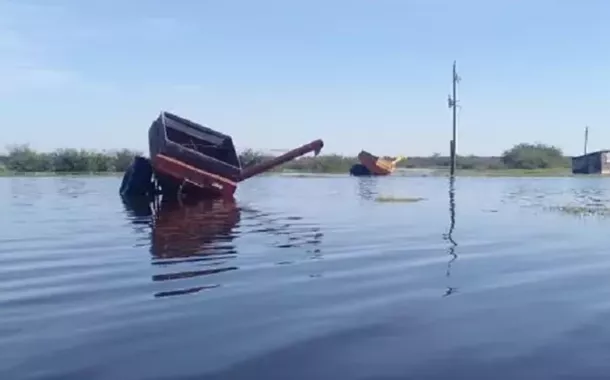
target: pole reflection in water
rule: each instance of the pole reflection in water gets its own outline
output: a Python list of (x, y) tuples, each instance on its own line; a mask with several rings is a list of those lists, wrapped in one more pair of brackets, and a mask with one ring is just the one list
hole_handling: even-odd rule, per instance
[[(448, 249), (448, 253), (450, 257), (447, 266), (446, 277), (450, 277), (451, 275), (452, 264), (458, 257), (455, 250), (458, 245), (454, 239), (453, 234), (455, 227), (456, 222), (455, 203), (455, 176), (450, 176), (449, 181), (449, 213), (450, 221), (449, 228), (447, 233), (443, 235), (443, 239), (448, 241), (450, 244)], [(448, 296), (456, 292), (458, 288), (448, 286), (444, 296)]]

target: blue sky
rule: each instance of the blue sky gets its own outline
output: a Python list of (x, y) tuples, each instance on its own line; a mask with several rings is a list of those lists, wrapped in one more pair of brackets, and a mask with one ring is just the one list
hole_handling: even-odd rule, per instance
[(590, 125), (590, 150), (610, 147), (610, 2), (599, 0), (564, 1), (334, 0), (283, 1), (89, 0), (0, 0), (0, 113), (2, 117), (0, 144), (27, 143), (41, 151), (62, 147), (147, 149), (147, 128), (160, 110), (168, 110), (233, 135), (238, 148), (287, 149), (320, 137), (326, 141), (325, 152), (352, 154), (364, 149), (380, 154), (425, 155), (448, 150), (451, 120), (446, 98), (451, 89), (451, 64), (456, 59), (461, 78), (458, 147), (460, 154), (496, 154), (518, 142), (542, 142), (557, 145), (570, 155), (582, 152), (584, 125)]

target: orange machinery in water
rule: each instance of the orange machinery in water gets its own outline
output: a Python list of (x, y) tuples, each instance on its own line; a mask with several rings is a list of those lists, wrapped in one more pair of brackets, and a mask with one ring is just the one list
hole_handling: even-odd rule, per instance
[(388, 175), (394, 172), (396, 168), (397, 163), (406, 158), (400, 156), (392, 160), (384, 159), (374, 155), (368, 152), (363, 150), (358, 154), (358, 158), (360, 162), (368, 171), (372, 175), (382, 175), (380, 176)]

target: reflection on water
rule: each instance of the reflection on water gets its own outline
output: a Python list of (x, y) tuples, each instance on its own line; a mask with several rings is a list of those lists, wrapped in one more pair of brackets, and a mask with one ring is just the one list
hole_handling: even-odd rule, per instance
[(539, 180), (534, 180), (521, 184), (505, 194), (502, 201), (505, 203), (516, 204), (522, 207), (537, 209), (554, 212), (570, 216), (585, 217), (589, 216), (606, 217), (610, 216), (610, 193), (604, 178), (590, 177), (592, 178), (572, 178), (543, 181)]
[(40, 200), (43, 194), (42, 189), (41, 191), (39, 181), (32, 181), (26, 178), (14, 178), (10, 183), (10, 191), (12, 200), (12, 204), (16, 207), (24, 207), (22, 208), (33, 206), (36, 201)]
[[(153, 281), (170, 281), (211, 275), (239, 269), (229, 262), (236, 257), (236, 248), (232, 243), (235, 237), (233, 230), (240, 221), (240, 210), (236, 207), (235, 200), (205, 200), (185, 204), (162, 202), (153, 221), (151, 243), (152, 264), (170, 271), (152, 276)], [(157, 293), (156, 297), (195, 293), (205, 289), (219, 287), (217, 283)], [(192, 268), (194, 264), (204, 269), (188, 270), (168, 270), (186, 263)]]
[[(148, 235), (152, 265), (163, 272), (152, 276), (153, 282), (160, 282), (198, 278), (236, 270), (239, 268), (234, 262), (239, 252), (233, 240), (244, 234), (260, 234), (274, 237), (269, 246), (282, 249), (295, 248), (304, 249), (308, 259), (322, 259), (322, 253), (320, 247), (324, 234), (318, 225), (305, 222), (302, 217), (276, 215), (249, 208), (238, 207), (235, 201), (218, 199), (182, 202), (164, 201), (152, 204), (146, 199), (124, 199), (123, 203), (128, 217), (138, 233)], [(155, 293), (155, 297), (162, 297), (196, 293), (200, 291), (220, 287), (220, 283), (213, 282), (203, 285), (199, 284), (192, 286)], [(279, 265), (292, 264), (294, 259), (286, 258), (276, 263)], [(242, 220), (242, 215), (247, 215), (246, 220)]]
[(126, 198), (122, 197), (121, 199), (127, 215), (131, 221), (135, 224), (142, 224), (149, 225), (152, 220), (153, 212), (151, 203), (148, 199), (141, 197), (130, 198)]
[(181, 260), (186, 257), (223, 255), (236, 253), (235, 248), (231, 243), (235, 237), (231, 232), (240, 221), (240, 212), (234, 201), (220, 200), (205, 200), (187, 204), (170, 203), (166, 202), (162, 203), (153, 220), (153, 229), (151, 247), (151, 252), (155, 260), (163, 260), (167, 264), (169, 260)]
[[(511, 379), (607, 378), (610, 332), (606, 322), (610, 313), (608, 274), (610, 270), (607, 233), (610, 220), (583, 221), (544, 211), (547, 206), (572, 204), (592, 208), (610, 204), (610, 180), (598, 178), (537, 179), (493, 178), (357, 178), (291, 179), (268, 176), (242, 185), (238, 205), (215, 202), (151, 205), (146, 202), (117, 202), (118, 178), (0, 178), (0, 228), (0, 380), (59, 379), (402, 379)], [(429, 201), (391, 207), (368, 201), (376, 190), (425, 194)], [(522, 208), (519, 199), (528, 199), (536, 208)], [(514, 202), (500, 203), (511, 192)]]
[[(319, 247), (324, 235), (318, 225), (304, 221), (302, 217), (298, 216), (281, 216), (259, 211), (257, 210), (249, 209), (243, 211), (248, 213), (249, 223), (243, 226), (248, 233), (262, 233), (275, 237), (271, 244), (275, 248), (306, 248), (305, 252), (310, 255), (310, 258), (321, 258), (321, 251)], [(280, 262), (280, 264), (286, 264), (293, 262), (289, 260)]]
[(59, 177), (54, 179), (56, 183), (57, 189), (59, 194), (65, 197), (73, 198), (77, 198), (89, 193), (93, 191), (92, 187), (87, 186), (87, 181), (77, 177)]
[[(448, 232), (442, 237), (450, 243), (450, 245), (448, 249), (448, 253), (451, 258), (448, 262), (447, 266), (446, 277), (450, 277), (451, 273), (452, 264), (458, 257), (455, 250), (458, 245), (454, 239), (453, 234), (455, 227), (456, 220), (455, 205), (455, 177), (450, 175), (449, 180), (449, 220), (450, 220)], [(448, 285), (446, 292), (443, 296), (448, 296), (456, 292), (457, 288)]]
[(373, 200), (377, 194), (377, 177), (369, 177), (363, 176), (365, 177), (356, 177), (358, 186), (358, 195), (361, 199), (366, 200)]
[[(200, 277), (235, 270), (236, 266), (230, 264), (230, 260), (235, 258), (237, 251), (232, 242), (235, 237), (233, 230), (240, 221), (240, 210), (233, 201), (221, 200), (210, 200), (182, 202), (162, 201), (153, 207), (147, 199), (123, 199), (129, 219), (142, 232), (141, 227), (146, 224), (150, 229), (150, 250), (152, 257), (152, 265), (167, 272), (151, 276), (153, 281), (169, 281)], [(218, 287), (218, 283), (212, 283), (156, 293), (155, 298), (175, 295), (196, 293), (202, 290)], [(188, 270), (172, 269), (181, 267), (181, 264), (188, 264)]]

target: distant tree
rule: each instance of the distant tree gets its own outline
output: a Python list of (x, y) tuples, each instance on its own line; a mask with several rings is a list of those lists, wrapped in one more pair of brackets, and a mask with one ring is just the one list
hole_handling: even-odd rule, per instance
[(112, 171), (125, 172), (131, 164), (134, 157), (138, 155), (142, 155), (142, 153), (138, 151), (135, 151), (127, 149), (122, 149), (108, 154), (112, 159)]
[(73, 173), (76, 172), (89, 172), (93, 171), (91, 165), (90, 158), (92, 154), (84, 150), (68, 149), (59, 149), (51, 154), (52, 158), (52, 166), (54, 171), (59, 172)]
[(14, 145), (7, 148), (8, 154), (2, 157), (1, 163), (8, 171), (17, 172), (47, 172), (80, 173), (125, 171), (132, 161), (134, 156), (141, 153), (125, 149), (115, 152), (102, 152), (90, 151), (82, 149), (59, 149), (50, 153), (33, 151), (26, 143), (25, 145)]
[(250, 149), (246, 149), (239, 154), (239, 157), (242, 167), (246, 167), (258, 164), (271, 157), (266, 155), (261, 152)]
[(514, 146), (502, 154), (502, 161), (507, 168), (522, 169), (539, 169), (548, 168), (565, 167), (569, 165), (569, 161), (563, 154), (562, 150), (556, 147), (543, 144), (536, 144), (522, 143)]
[(7, 148), (8, 153), (5, 164), (9, 170), (17, 172), (40, 172), (52, 170), (52, 164), (48, 157), (40, 154), (30, 148), (26, 143), (22, 145), (12, 145)]
[[(14, 145), (7, 148), (7, 154), (0, 157), (0, 172), (4, 166), (6, 171), (17, 172), (60, 172), (64, 173), (123, 172), (127, 169), (136, 155), (142, 155), (138, 152), (126, 149), (99, 152), (81, 149), (59, 149), (49, 153), (36, 151), (26, 145)], [(478, 170), (490, 170), (508, 168), (533, 169), (569, 166), (569, 161), (558, 148), (541, 144), (519, 144), (508, 150), (501, 157), (459, 156), (457, 163), (459, 169)], [(310, 155), (298, 158), (273, 169), (275, 172), (284, 170), (321, 173), (348, 173), (351, 166), (359, 161), (356, 157), (328, 154), (315, 157)], [(450, 164), (450, 158), (437, 153), (427, 157), (415, 156), (399, 162), (396, 166), (408, 168), (447, 168)], [(272, 156), (252, 149), (247, 149), (238, 154), (243, 168), (272, 158)]]

